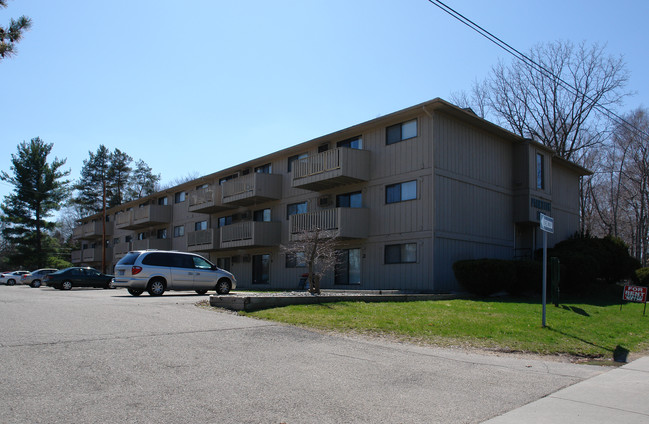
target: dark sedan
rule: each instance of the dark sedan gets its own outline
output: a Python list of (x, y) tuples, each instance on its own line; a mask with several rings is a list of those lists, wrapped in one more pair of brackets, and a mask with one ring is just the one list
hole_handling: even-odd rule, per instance
[(73, 287), (90, 287), (107, 289), (112, 288), (113, 275), (104, 274), (93, 268), (87, 267), (72, 267), (60, 270), (47, 275), (43, 279), (46, 285), (56, 289), (69, 290)]

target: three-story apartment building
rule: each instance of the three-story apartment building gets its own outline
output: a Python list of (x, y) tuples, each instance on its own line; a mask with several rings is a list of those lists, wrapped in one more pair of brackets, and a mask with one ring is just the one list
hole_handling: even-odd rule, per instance
[[(539, 212), (554, 217), (555, 227), (549, 243), (554, 244), (579, 230), (579, 179), (589, 171), (558, 157), (540, 143), (521, 138), (439, 98), (290, 147), (110, 209), (106, 221), (108, 271), (128, 250), (153, 249), (198, 252), (236, 275), (241, 288), (296, 288), (301, 274), (305, 272), (303, 259), (284, 253), (280, 248), (316, 226), (338, 240), (341, 260), (333, 273), (322, 282), (323, 288), (390, 289), (442, 292), (457, 288), (451, 265), (460, 259), (529, 257), (539, 245)], [(71, 256), (75, 264), (101, 265), (102, 214), (84, 218), (74, 233), (84, 247)]]

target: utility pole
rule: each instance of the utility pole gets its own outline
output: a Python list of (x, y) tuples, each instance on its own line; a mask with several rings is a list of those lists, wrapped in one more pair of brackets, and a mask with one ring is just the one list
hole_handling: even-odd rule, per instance
[(102, 221), (102, 273), (106, 273), (106, 181), (104, 176), (102, 183), (102, 192), (103, 190), (102, 199), (103, 212)]

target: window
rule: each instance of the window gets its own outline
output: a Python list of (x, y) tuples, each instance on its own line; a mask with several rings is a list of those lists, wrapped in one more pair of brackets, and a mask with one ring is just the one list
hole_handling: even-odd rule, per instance
[(292, 164), (296, 161), (307, 157), (309, 156), (305, 153), (302, 154), (291, 156), (288, 158), (288, 165), (287, 172), (291, 172), (292, 170)]
[(147, 237), (147, 233), (145, 232), (139, 232), (137, 236), (137, 240), (145, 240)]
[(384, 251), (384, 264), (416, 263), (417, 259), (417, 243), (407, 243), (403, 244), (386, 245)]
[(255, 173), (262, 173), (271, 174), (272, 170), (272, 166), (271, 163), (256, 167), (254, 170)]
[(541, 190), (545, 188), (545, 183), (544, 160), (544, 156), (538, 152), (536, 155), (536, 188)]
[(184, 225), (180, 225), (182, 226), (175, 226), (174, 229), (174, 237), (179, 237), (184, 236)]
[(233, 217), (231, 216), (224, 216), (226, 217), (222, 217), (218, 218), (218, 226), (219, 228), (223, 227), (227, 225), (231, 225)]
[(158, 229), (157, 232), (157, 239), (167, 239), (167, 230), (166, 228), (164, 229)]
[(318, 153), (321, 153), (329, 150), (329, 145), (327, 144), (323, 144), (319, 146), (318, 147)]
[(307, 211), (307, 202), (303, 202), (301, 203), (288, 204), (287, 207), (287, 219), (292, 215), (300, 214), (308, 212)]
[(347, 148), (358, 149), (362, 149), (362, 138), (361, 136), (357, 136), (346, 140), (341, 141), (337, 143), (337, 147), (341, 148), (342, 147)]
[(176, 204), (179, 203), (184, 202), (186, 198), (186, 193), (184, 192), (177, 192), (179, 193), (175, 193), (174, 200)]
[(271, 210), (272, 209), (268, 208), (262, 210), (254, 211), (253, 216), (253, 221), (262, 222), (270, 222), (271, 220)]
[(125, 235), (125, 241), (126, 243), (130, 243), (132, 241), (132, 237), (131, 235), (127, 235), (126, 237)]
[(361, 250), (357, 248), (355, 249), (338, 250), (338, 260), (335, 266), (334, 273), (334, 284), (360, 284), (361, 264)]
[(307, 266), (304, 252), (300, 252), (292, 253), (288, 252), (290, 253), (286, 253), (286, 257), (285, 268), (302, 268)]
[(201, 190), (206, 189), (210, 186), (206, 183), (199, 185), (196, 187), (196, 190)]
[(358, 208), (362, 207), (362, 192), (355, 192), (353, 193), (349, 193), (345, 194), (337, 195), (336, 200), (336, 207)]
[(166, 197), (162, 197), (158, 198), (158, 205), (168, 205), (168, 198)]
[(416, 119), (391, 126), (386, 128), (386, 144), (388, 145), (412, 138), (417, 137), (417, 120)]
[(200, 269), (212, 269), (212, 264), (203, 258), (198, 256), (192, 256), (194, 267)]
[(408, 200), (412, 200), (417, 198), (417, 182), (414, 180), (408, 182), (400, 183), (386, 186), (386, 203), (394, 203)]
[(113, 245), (115, 245), (119, 244), (120, 240), (119, 238), (114, 238), (113, 241)]
[(195, 223), (195, 231), (198, 231), (207, 230), (208, 226), (207, 220), (203, 220), (205, 221), (200, 221)]

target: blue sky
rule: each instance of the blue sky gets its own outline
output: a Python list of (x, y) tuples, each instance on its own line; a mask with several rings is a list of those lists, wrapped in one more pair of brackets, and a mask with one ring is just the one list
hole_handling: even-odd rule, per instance
[[(10, 157), (19, 143), (38, 136), (54, 145), (52, 157), (65, 158), (75, 180), (90, 150), (95, 151), (100, 144), (123, 150), (135, 158), (145, 160), (165, 183), (192, 174), (204, 175), (436, 97), (449, 99), (452, 93), (470, 89), (474, 80), (482, 80), (499, 58), (510, 61), (506, 53), (425, 0), (230, 1), (212, 0), (169, 1), (165, 0), (10, 0), (8, 9), (0, 9), (0, 25), (6, 26), (11, 18), (26, 15), (33, 19), (33, 27), (19, 44), (17, 56), (0, 62), (0, 169), (9, 171)], [(649, 107), (649, 32), (645, 18), (649, 15), (649, 1), (586, 1), (446, 0), (448, 4), (522, 52), (538, 43), (562, 40), (606, 43), (608, 54), (623, 55), (631, 75), (628, 88), (636, 93), (619, 112), (627, 112), (640, 106)], [(12, 187), (0, 181), (0, 197), (9, 194)]]

